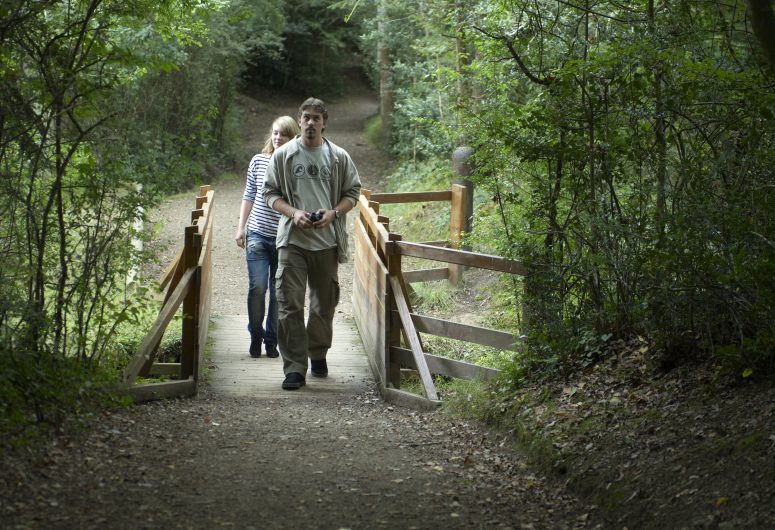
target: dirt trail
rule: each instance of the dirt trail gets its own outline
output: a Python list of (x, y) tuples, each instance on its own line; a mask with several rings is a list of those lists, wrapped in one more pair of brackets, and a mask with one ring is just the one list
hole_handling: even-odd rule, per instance
[[(0, 520), (3, 528), (202, 528), (428, 528), (592, 528), (590, 509), (536, 472), (503, 440), (476, 426), (447, 418), (441, 413), (421, 413), (386, 405), (373, 390), (357, 396), (317, 400), (232, 398), (214, 395), (205, 388), (196, 399), (151, 403), (95, 418), (93, 430), (67, 433), (43, 447), (5, 455), (0, 486)], [(236, 179), (216, 183), (216, 208), (214, 314), (244, 314), (245, 260), (233, 241), (244, 176), (242, 170)], [(380, 178), (385, 160), (361, 137), (364, 118), (377, 110), (373, 95), (362, 89), (330, 104), (329, 137), (350, 151), (367, 186)], [(281, 98), (257, 100), (244, 97), (245, 135), (245, 166), (276, 114), (294, 114), (299, 102)], [(192, 193), (170, 199), (159, 210), (160, 238), (175, 241), (191, 210)], [(351, 268), (341, 270), (343, 287), (350, 288)], [(346, 292), (340, 310), (347, 311), (350, 294)]]

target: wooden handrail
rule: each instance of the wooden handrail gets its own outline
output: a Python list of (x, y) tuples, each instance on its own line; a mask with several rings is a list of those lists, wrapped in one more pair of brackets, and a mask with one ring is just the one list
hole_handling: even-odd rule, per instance
[[(162, 306), (154, 323), (123, 372), (123, 380), (135, 401), (195, 393), (206, 338), (209, 315), (211, 267), (213, 208), (214, 190), (209, 186), (201, 186), (196, 201), (196, 208), (191, 211), (191, 224), (186, 227), (183, 247), (168, 266), (160, 279), (161, 289), (167, 288)], [(182, 334), (183, 354), (180, 363), (166, 363), (158, 370), (154, 370), (154, 357), (165, 331), (182, 304), (183, 308), (183, 330)], [(136, 376), (156, 372), (171, 375), (173, 371), (181, 378), (177, 381), (134, 384)]]
[(411, 313), (411, 318), (417, 331), (429, 334), (492, 347), (504, 350), (513, 350), (517, 348), (517, 343), (520, 339), (509, 333), (493, 329), (464, 324), (442, 319)]
[(158, 316), (151, 329), (141, 343), (134, 357), (127, 366), (124, 371), (124, 381), (129, 382), (135, 378), (144, 364), (149, 360), (149, 353), (161, 339), (169, 323), (176, 313), (188, 291), (194, 276), (195, 268), (189, 268), (184, 273), (177, 286), (160, 311)]
[[(456, 377), (490, 379), (500, 371), (452, 359), (435, 356), (423, 351), (420, 332), (507, 350), (517, 349), (520, 339), (507, 332), (463, 324), (413, 313), (407, 295), (408, 283), (447, 279), (452, 285), (456, 285), (465, 266), (524, 276), (530, 271), (519, 261), (460, 249), (465, 221), (463, 211), (466, 198), (466, 187), (454, 184), (450, 192), (374, 193), (365, 190), (358, 202), (361, 222), (356, 223), (357, 259), (355, 293), (365, 298), (355, 304), (358, 324), (365, 341), (379, 356), (373, 365), (380, 378), (380, 389), (385, 398), (415, 404), (406, 392), (400, 392), (400, 367), (407, 364), (416, 368), (423, 386), (428, 403), (439, 403), (431, 373)], [(449, 200), (451, 206), (449, 242), (418, 243), (403, 241), (401, 236), (389, 230), (390, 219), (379, 213), (380, 204)], [(445, 269), (427, 269), (403, 272), (402, 256), (409, 256), (446, 263)], [(400, 347), (401, 334), (407, 347)]]
[(422, 202), (433, 202), (450, 201), (452, 197), (452, 191), (436, 191), (432, 192), (412, 192), (390, 193), (371, 193), (369, 200), (383, 204), (411, 203)]
[(393, 251), (405, 256), (417, 257), (441, 262), (452, 263), (478, 268), (491, 270), (524, 276), (528, 274), (527, 268), (520, 262), (496, 256), (423, 244), (400, 241), (394, 243)]

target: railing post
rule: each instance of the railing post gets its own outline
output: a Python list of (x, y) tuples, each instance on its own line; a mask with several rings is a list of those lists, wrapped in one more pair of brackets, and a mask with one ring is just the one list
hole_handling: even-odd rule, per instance
[[(198, 269), (183, 301), (183, 318), (182, 327), (181, 378), (186, 379), (192, 376), (197, 380), (198, 374), (198, 352), (199, 310), (200, 272)], [(198, 232), (198, 228), (193, 225), (185, 227), (184, 251), (183, 258), (186, 269), (193, 268), (198, 268), (198, 262), (202, 244), (202, 237)]]
[[(473, 148), (466, 146), (462, 146), (455, 149), (453, 153), (452, 162), (453, 170), (457, 178), (452, 183), (463, 185), (467, 191), (466, 199), (464, 203), (464, 207), (463, 218), (464, 216), (463, 230), (466, 234), (472, 231), (473, 217), (474, 183), (469, 179), (472, 169), (470, 159), (474, 152)], [(464, 246), (463, 250), (471, 250), (470, 246)]]
[[(399, 390), (401, 377), (400, 368), (400, 364), (390, 353), (390, 346), (400, 347), (401, 343), (401, 326), (400, 319), (393, 316), (397, 310), (395, 296), (390, 297), (390, 308), (388, 322), (388, 356), (385, 368), (386, 370), (386, 382), (394, 388)], [(401, 276), (401, 254), (390, 254), (387, 258), (388, 271), (389, 275), (396, 275)], [(398, 234), (389, 233), (390, 241), (400, 241), (403, 237)]]
[[(460, 250), (463, 238), (463, 233), (465, 229), (465, 216), (467, 197), (467, 190), (465, 186), (458, 184), (452, 184), (452, 193), (450, 219), (450, 239), (451, 247)], [(463, 266), (455, 264), (448, 264), (448, 280), (450, 285), (456, 288), (459, 287), (464, 268)]]

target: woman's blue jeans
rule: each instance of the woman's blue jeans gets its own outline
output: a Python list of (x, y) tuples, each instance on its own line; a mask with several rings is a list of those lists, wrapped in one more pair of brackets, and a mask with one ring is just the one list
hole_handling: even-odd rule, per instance
[[(249, 286), (247, 302), (248, 306), (248, 328), (250, 332), (252, 341), (263, 341), (266, 346), (277, 346), (278, 312), (275, 290), (275, 276), (278, 265), (278, 256), (274, 237), (267, 237), (255, 232), (248, 232), (246, 239), (246, 255), (248, 271)], [(266, 293), (268, 287), (269, 293), (268, 312), (266, 308)], [(266, 325), (262, 325), (266, 314)]]

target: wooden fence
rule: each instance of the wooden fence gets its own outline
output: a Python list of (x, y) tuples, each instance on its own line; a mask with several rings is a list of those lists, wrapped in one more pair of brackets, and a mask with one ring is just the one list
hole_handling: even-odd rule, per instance
[[(162, 307), (153, 325), (124, 371), (123, 378), (129, 393), (137, 401), (195, 394), (207, 339), (211, 300), (213, 224), (213, 206), (214, 192), (210, 186), (202, 186), (191, 214), (191, 224), (184, 229), (184, 244), (164, 273), (160, 281), (162, 290), (166, 289)], [(154, 361), (164, 333), (182, 304), (181, 362), (177, 363), (158, 363)], [(158, 375), (175, 378), (167, 381), (135, 383), (138, 376), (148, 377)]]
[[(448, 279), (452, 285), (458, 285), (464, 267), (480, 268), (525, 276), (527, 270), (521, 263), (495, 256), (459, 250), (465, 218), (466, 187), (455, 184), (450, 191), (379, 194), (364, 190), (358, 205), (360, 216), (355, 222), (355, 271), (353, 300), (355, 319), (381, 392), (386, 400), (422, 407), (434, 407), (440, 403), (431, 373), (466, 379), (487, 379), (497, 375), (498, 370), (424, 353), (419, 332), (505, 349), (515, 349), (517, 339), (511, 334), (496, 330), (457, 323), (416, 314), (412, 311), (407, 285), (416, 282)], [(450, 201), (450, 238), (448, 242), (415, 243), (403, 241), (401, 235), (390, 232), (389, 218), (379, 215), (380, 204), (430, 201)], [(402, 365), (417, 369), (426, 397), (399, 390)], [(402, 256), (411, 256), (444, 263), (446, 267), (409, 271), (402, 271)]]

